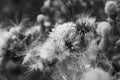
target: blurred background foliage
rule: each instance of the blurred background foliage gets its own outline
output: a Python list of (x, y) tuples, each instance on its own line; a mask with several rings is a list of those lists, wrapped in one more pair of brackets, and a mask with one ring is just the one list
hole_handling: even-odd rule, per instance
[[(72, 0), (73, 2), (71, 6), (70, 0), (0, 0), (0, 21), (5, 21), (9, 19), (14, 19), (15, 15), (19, 15), (17, 14), (21, 15), (19, 16), (26, 15), (33, 21), (36, 20), (36, 16), (41, 13), (46, 15), (53, 18), (50, 18), (56, 20), (57, 20), (59, 16), (59, 18), (71, 17), (72, 16), (71, 12), (73, 8), (73, 11), (74, 15), (79, 14), (82, 12), (91, 12), (93, 17), (94, 16), (97, 17), (98, 20), (103, 20), (105, 17), (104, 11), (103, 11), (105, 0)], [(64, 3), (60, 2), (63, 1)]]
[[(107, 16), (106, 15), (104, 12), (104, 5), (107, 0), (0, 0), (0, 22), (9, 22), (9, 20), (13, 20), (17, 17), (18, 19), (22, 19), (23, 16), (26, 16), (31, 19), (29, 20), (32, 22), (36, 22), (36, 17), (40, 14), (46, 15), (44, 16), (47, 17), (47, 21), (54, 25), (56, 23), (61, 23), (72, 20), (73, 19), (78, 16), (82, 13), (91, 13), (91, 16), (96, 17), (97, 21), (101, 21), (106, 19)], [(9, 60), (5, 66), (3, 70), (3, 68), (1, 69), (0, 67), (0, 80), (52, 80), (49, 74), (51, 73), (38, 72), (34, 72), (28, 75), (28, 78), (27, 75), (25, 73), (25, 69), (18, 63), (13, 62), (15, 61)]]

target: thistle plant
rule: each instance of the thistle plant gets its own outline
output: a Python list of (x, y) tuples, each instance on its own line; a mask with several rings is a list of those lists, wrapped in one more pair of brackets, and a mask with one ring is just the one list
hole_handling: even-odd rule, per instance
[[(25, 18), (20, 21), (16, 19), (17, 21), (15, 22), (11, 21), (12, 25), (7, 26), (7, 30), (5, 27), (5, 29), (0, 27), (0, 67), (2, 67), (1, 71), (5, 72), (6, 65), (11, 61), (13, 65), (12, 66), (15, 64), (15, 68), (17, 64), (19, 65), (25, 69), (27, 69), (26, 73), (31, 76), (30, 73), (33, 73), (38, 71), (47, 74), (51, 76), (53, 80), (112, 80), (111, 75), (112, 71), (111, 67), (114, 68), (111, 63), (115, 63), (113, 62), (108, 61), (107, 56), (101, 55), (101, 52), (99, 52), (98, 45), (101, 38), (102, 37), (95, 33), (101, 31), (95, 29), (97, 23), (95, 17), (90, 17), (90, 14), (84, 14), (86, 13), (81, 14), (78, 18), (76, 15), (79, 15), (80, 12), (83, 11), (90, 6), (93, 7), (95, 6), (93, 5), (99, 1), (94, 1), (72, 0), (59, 0), (61, 1), (55, 0), (45, 0), (41, 1), (44, 2), (43, 7), (41, 7), (41, 13), (44, 13), (39, 15), (38, 14), (35, 25), (34, 23), (33, 25), (31, 21), (30, 23), (28, 18)], [(115, 56), (115, 62), (117, 62), (113, 65), (116, 65), (120, 62), (117, 60), (119, 56)], [(110, 12), (106, 7), (104, 12), (108, 13)], [(79, 7), (83, 8), (85, 9), (84, 10), (76, 8)], [(119, 69), (119, 65), (115, 68)], [(99, 14), (99, 12), (95, 7), (95, 11), (96, 9)], [(104, 25), (102, 24), (102, 26), (106, 26)], [(76, 5), (81, 4), (78, 6)], [(98, 14), (97, 17), (99, 17)]]
[[(87, 67), (89, 65), (89, 61), (88, 57), (84, 53), (84, 51), (81, 51), (80, 48), (81, 42), (80, 44), (81, 37), (85, 36), (85, 34), (91, 32), (92, 30), (93, 27), (94, 29), (95, 18), (94, 18), (87, 16), (83, 16), (78, 19), (77, 23), (69, 22), (61, 24), (56, 24), (55, 26), (49, 34), (48, 38), (42, 44), (39, 40), (37, 43), (39, 44), (33, 47), (30, 47), (26, 50), (25, 50), (24, 54), (23, 65), (27, 65), (28, 66), (30, 71), (34, 70), (38, 70), (37, 69), (41, 71), (45, 70), (49, 67), (50, 70), (54, 64), (55, 67), (56, 65), (56, 70), (58, 70), (58, 74), (57, 72), (56, 76), (57, 74), (62, 75), (60, 76), (64, 78), (62, 79), (69, 79), (70, 75), (68, 75), (69, 71), (72, 69), (73, 69), (73, 72), (74, 76), (73, 76), (70, 78), (75, 80), (75, 78), (78, 74), (82, 74), (83, 71), (84, 73), (83, 67)], [(70, 68), (73, 64), (74, 65), (75, 69), (72, 67), (70, 70)], [(66, 63), (64, 64), (67, 60), (69, 63), (70, 64)], [(64, 70), (63, 72), (63, 68), (66, 68), (65, 72)], [(69, 58), (71, 58), (71, 61), (69, 61)], [(74, 64), (75, 62), (76, 64), (75, 66)], [(85, 44), (88, 45), (88, 44), (89, 43)], [(64, 66), (61, 65), (65, 64), (64, 65)], [(80, 77), (77, 78), (80, 79)], [(81, 28), (82, 26), (82, 30)], [(82, 34), (84, 35), (81, 35)], [(58, 61), (55, 61), (56, 60)], [(68, 66), (69, 64), (69, 67)], [(53, 73), (54, 75), (54, 72)]]

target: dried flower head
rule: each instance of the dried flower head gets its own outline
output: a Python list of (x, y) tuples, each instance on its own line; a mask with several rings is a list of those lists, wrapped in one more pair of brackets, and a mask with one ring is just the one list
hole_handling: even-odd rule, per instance
[(89, 32), (92, 27), (94, 27), (96, 19), (93, 17), (88, 16), (90, 15), (81, 15), (77, 21), (76, 22), (77, 26), (76, 26), (78, 31), (87, 32)]
[(39, 14), (37, 17), (37, 22), (39, 23), (45, 19), (45, 16), (43, 14)]
[(115, 16), (116, 16), (118, 7), (117, 2), (113, 1), (107, 1), (105, 5), (105, 6), (104, 10), (105, 8), (105, 13), (107, 13), (110, 17)]
[(55, 27), (50, 34), (48, 39), (46, 41), (41, 48), (40, 53), (40, 55), (42, 58), (51, 60), (56, 57), (53, 55), (56, 54), (56, 56), (59, 52), (59, 55), (62, 55), (62, 51), (63, 53), (66, 48), (65, 47), (65, 43), (66, 37), (70, 34), (74, 34), (75, 30), (74, 26), (76, 25), (72, 23), (65, 23), (61, 25), (56, 25)]

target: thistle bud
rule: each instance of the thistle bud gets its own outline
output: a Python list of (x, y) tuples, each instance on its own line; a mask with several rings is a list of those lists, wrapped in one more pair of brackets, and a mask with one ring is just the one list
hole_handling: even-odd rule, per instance
[(113, 1), (109, 1), (107, 2), (106, 2), (105, 6), (104, 10), (105, 8), (105, 14), (106, 12), (108, 16), (112, 18), (115, 18), (117, 15), (117, 11), (118, 7), (117, 2)]

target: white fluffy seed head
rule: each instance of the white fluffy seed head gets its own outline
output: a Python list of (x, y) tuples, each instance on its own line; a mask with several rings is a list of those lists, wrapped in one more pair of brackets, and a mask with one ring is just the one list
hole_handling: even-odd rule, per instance
[(75, 32), (75, 28), (74, 27), (72, 27), (76, 25), (70, 22), (69, 23), (65, 23), (61, 25), (56, 25), (55, 27), (50, 34), (49, 37), (43, 45), (40, 50), (40, 55), (42, 58), (52, 60), (54, 58), (55, 58), (57, 52), (61, 52), (60, 55), (61, 56), (62, 56), (62, 52), (67, 55), (69, 54), (66, 52), (64, 52), (65, 48), (64, 49), (65, 45), (65, 42), (64, 42), (68, 34), (69, 36), (71, 33), (71, 35)]
[(109, 1), (107, 2), (106, 2), (105, 6), (104, 10), (105, 8), (105, 13), (108, 13), (106, 14), (111, 15), (116, 14), (118, 7), (117, 2), (113, 1)]
[(96, 30), (97, 34), (102, 35), (100, 36), (104, 36), (104, 34), (108, 33), (111, 29), (111, 25), (107, 22), (103, 21), (104, 22), (100, 22), (98, 25)]
[(39, 14), (37, 17), (37, 21), (38, 23), (42, 21), (43, 19), (44, 21), (45, 16), (43, 14)]

